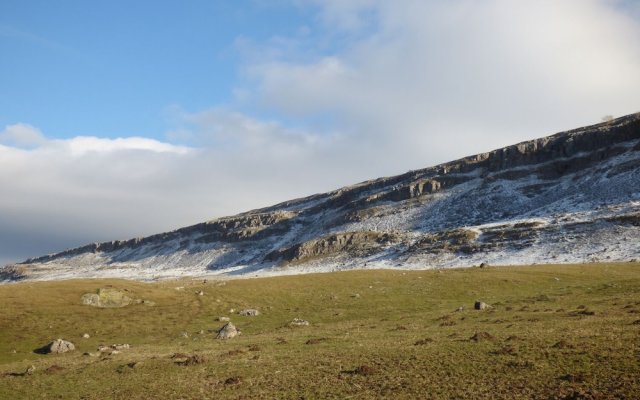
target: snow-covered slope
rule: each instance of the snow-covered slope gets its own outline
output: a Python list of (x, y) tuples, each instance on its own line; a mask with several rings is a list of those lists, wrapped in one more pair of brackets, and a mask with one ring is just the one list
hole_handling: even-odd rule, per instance
[(222, 274), (285, 274), (355, 268), (431, 268), (476, 265), (482, 263), (503, 264), (559, 263), (601, 261), (624, 261), (640, 258), (640, 113), (609, 122), (566, 132), (393, 177), (377, 179), (337, 190), (144, 238), (95, 244), (34, 259), (0, 269), (0, 279), (54, 279), (88, 277), (119, 277), (145, 279)]

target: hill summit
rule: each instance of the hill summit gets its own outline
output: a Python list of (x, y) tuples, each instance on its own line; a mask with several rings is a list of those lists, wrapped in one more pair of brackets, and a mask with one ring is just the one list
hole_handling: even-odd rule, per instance
[(629, 261), (640, 257), (640, 117), (639, 113), (595, 125), (564, 132), (391, 177), (375, 179), (326, 193), (289, 201), (270, 207), (205, 222), (173, 231), (135, 239), (96, 243), (0, 268), (0, 280), (117, 277), (147, 279), (220, 274), (287, 274), (359, 268), (434, 268), (488, 264), (570, 263), (600, 261)]

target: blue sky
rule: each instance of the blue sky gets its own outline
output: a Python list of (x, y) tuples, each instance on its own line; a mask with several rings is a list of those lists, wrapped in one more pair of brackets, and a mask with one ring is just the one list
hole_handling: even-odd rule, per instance
[(640, 2), (633, 0), (376, 0), (102, 1), (70, 1), (2, 0), (0, 8), (0, 264), (93, 242), (136, 237), (173, 229), (382, 176), (392, 175), (600, 121), (606, 115), (620, 116), (640, 111)]
[(313, 24), (313, 15), (300, 7), (253, 1), (120, 1), (97, 2), (75, 1), (27, 1), (5, 0), (0, 5), (0, 52), (5, 55), (0, 66), (0, 126), (25, 121), (46, 130), (50, 137), (67, 137), (75, 135), (93, 135), (108, 137), (137, 135), (162, 138), (168, 127), (166, 108), (174, 105), (197, 110), (219, 104), (234, 103), (233, 89), (242, 78), (240, 71), (240, 43), (278, 36), (290, 36)]

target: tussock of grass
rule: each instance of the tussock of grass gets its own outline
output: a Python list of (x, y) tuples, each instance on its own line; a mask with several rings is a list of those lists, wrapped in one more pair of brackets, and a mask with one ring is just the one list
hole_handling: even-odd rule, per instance
[[(186, 280), (145, 283), (117, 280), (82, 280), (13, 284), (0, 287), (0, 399), (62, 398), (66, 399), (247, 398), (482, 398), (501, 399), (528, 398), (635, 398), (640, 392), (640, 324), (640, 265), (628, 263), (567, 266), (500, 267), (434, 271), (355, 271), (323, 274), (228, 281), (224, 286), (215, 281)], [(96, 308), (80, 304), (81, 295), (109, 286), (125, 291), (130, 298), (148, 299), (156, 305), (132, 304), (123, 308)], [(39, 355), (32, 351), (58, 337), (74, 341), (77, 351), (58, 355)], [(227, 315), (243, 334), (225, 341), (215, 339), (217, 330), (226, 323), (214, 319)], [(97, 354), (97, 346), (126, 343), (132, 346), (115, 355)], [(258, 317), (241, 317), (228, 311), (255, 308), (261, 312)], [(493, 306), (485, 311), (472, 310), (477, 299)], [(308, 320), (309, 326), (289, 326), (294, 317)]]

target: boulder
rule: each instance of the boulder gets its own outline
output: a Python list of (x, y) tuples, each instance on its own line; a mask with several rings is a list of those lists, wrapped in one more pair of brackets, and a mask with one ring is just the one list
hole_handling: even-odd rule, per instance
[(96, 293), (90, 293), (84, 294), (81, 298), (82, 304), (102, 308), (117, 308), (126, 306), (132, 303), (133, 300), (123, 292), (117, 289), (111, 288), (99, 288)]
[(49, 354), (53, 353), (54, 354), (66, 353), (66, 352), (75, 350), (74, 344), (68, 341), (61, 339), (56, 339), (50, 343), (39, 350), (42, 353)]
[(218, 330), (216, 338), (219, 339), (224, 339), (222, 340), (230, 339), (236, 336), (240, 333), (234, 325), (230, 322), (228, 322), (228, 323)]
[(476, 301), (474, 305), (474, 309), (477, 310), (485, 310), (491, 308), (491, 306), (481, 301)]

